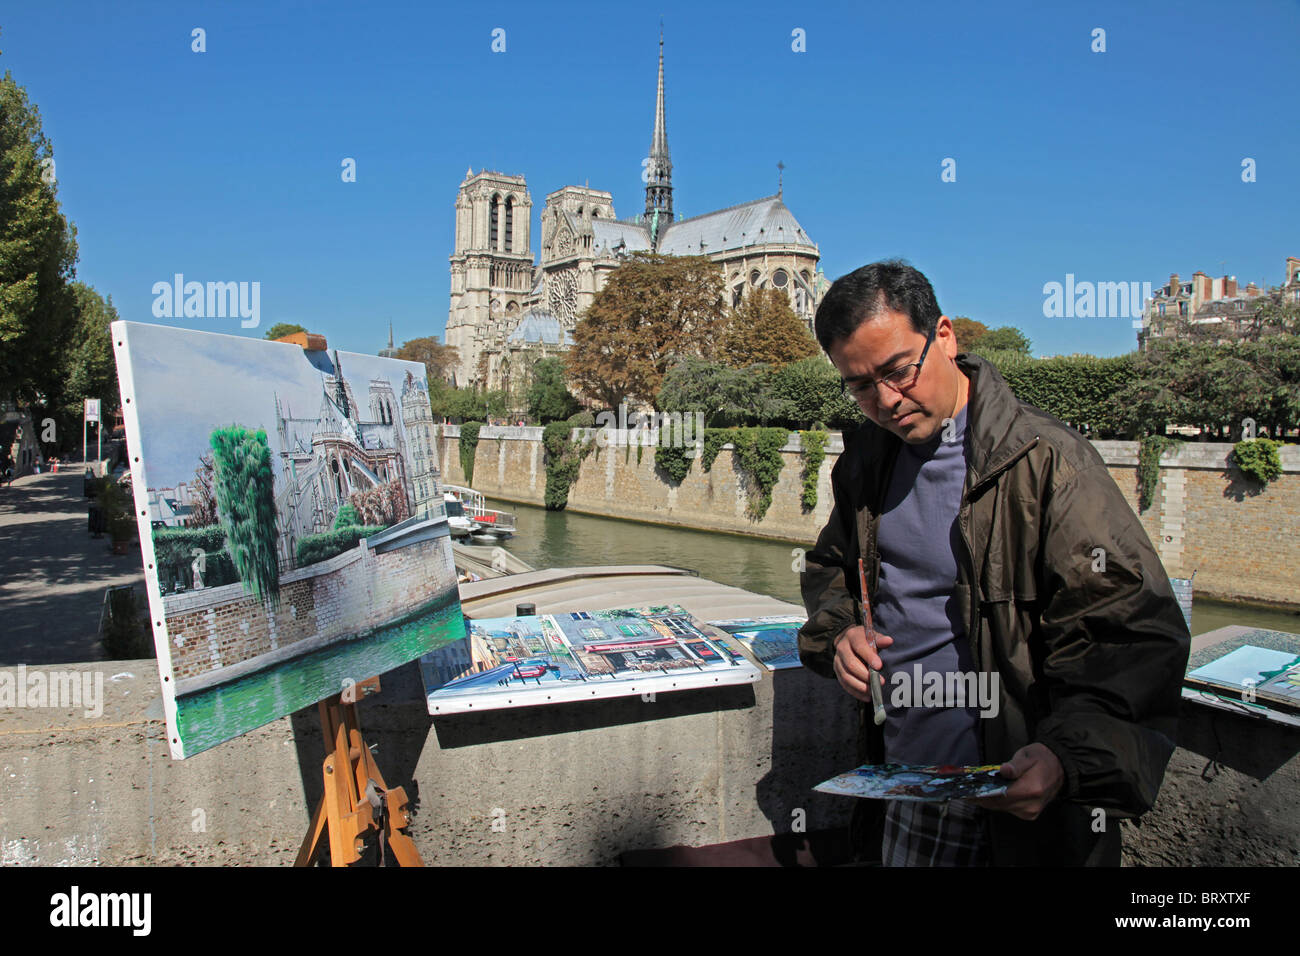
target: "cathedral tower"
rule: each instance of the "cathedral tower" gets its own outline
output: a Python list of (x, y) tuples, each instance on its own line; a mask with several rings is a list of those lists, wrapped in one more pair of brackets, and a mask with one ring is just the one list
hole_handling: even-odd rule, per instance
[(475, 384), (481, 351), (494, 332), (507, 328), (518, 319), (533, 285), (533, 256), (530, 243), (531, 201), (524, 178), (483, 170), (477, 175), (468, 170), (456, 197), (455, 244), (451, 260), (450, 307), (445, 337), (447, 345), (458, 348), (460, 360), (456, 386)]

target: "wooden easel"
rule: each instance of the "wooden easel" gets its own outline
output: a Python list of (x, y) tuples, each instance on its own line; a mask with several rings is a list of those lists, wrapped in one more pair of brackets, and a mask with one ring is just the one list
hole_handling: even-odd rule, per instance
[(424, 866), (412, 838), (400, 831), (409, 825), (406, 795), (402, 787), (388, 788), (360, 732), (354, 697), (379, 692), (379, 677), (373, 677), (354, 686), (346, 702), (339, 693), (321, 701), (319, 707), (326, 752), (322, 767), (323, 795), (314, 812), (312, 822), (295, 861), (295, 866), (310, 866), (324, 845), (323, 837), (327, 829), (331, 862), (334, 867), (347, 866), (359, 860), (365, 844), (364, 836), (374, 830), (378, 836), (380, 866), (384, 863), (386, 846), (391, 848), (394, 857), (402, 866)]

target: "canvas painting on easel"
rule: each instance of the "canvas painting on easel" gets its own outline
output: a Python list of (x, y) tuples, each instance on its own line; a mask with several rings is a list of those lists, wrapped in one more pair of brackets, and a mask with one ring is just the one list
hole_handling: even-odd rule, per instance
[(435, 433), (423, 366), (413, 362), (137, 323), (117, 322), (112, 327), (170, 745), (174, 758), (188, 757), (383, 673), (465, 635), (449, 533), (437, 481)]

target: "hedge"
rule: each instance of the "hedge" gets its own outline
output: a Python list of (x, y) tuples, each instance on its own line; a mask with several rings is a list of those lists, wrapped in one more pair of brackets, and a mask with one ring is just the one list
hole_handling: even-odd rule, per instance
[(355, 547), (360, 539), (365, 538), (385, 530), (384, 526), (358, 526), (354, 525), (339, 529), (305, 536), (298, 541), (296, 549), (297, 563), (301, 566), (326, 560)]

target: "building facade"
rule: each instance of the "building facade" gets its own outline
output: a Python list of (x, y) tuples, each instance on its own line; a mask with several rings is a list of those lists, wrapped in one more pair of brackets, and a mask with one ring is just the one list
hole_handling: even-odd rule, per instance
[(729, 303), (737, 306), (752, 289), (771, 287), (785, 292), (793, 309), (811, 331), (815, 310), (830, 283), (819, 270), (820, 250), (784, 203), (782, 192), (692, 217), (675, 218), (671, 161), (666, 132), (663, 43), (660, 37), (654, 126), (649, 154), (643, 162), (644, 209), (630, 218), (618, 219), (611, 192), (571, 184), (548, 194), (541, 216), (540, 257), (535, 265), (530, 234), (531, 199), (524, 176), (468, 170), (459, 188), (456, 203), (455, 248), (450, 258), (451, 288), (445, 343), (458, 349), (460, 360), (455, 385), (513, 390), (527, 386), (520, 372), (544, 355), (561, 353), (571, 342), (571, 330), (613, 272), (636, 250), (683, 256), (708, 255), (724, 275)]

